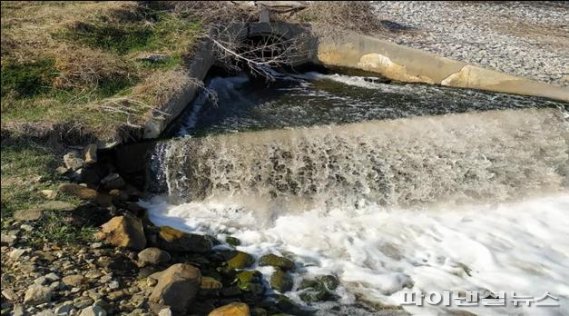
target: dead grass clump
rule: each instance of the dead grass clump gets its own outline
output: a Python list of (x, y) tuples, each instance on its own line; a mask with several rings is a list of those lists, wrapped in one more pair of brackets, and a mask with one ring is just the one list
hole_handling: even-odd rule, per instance
[(64, 46), (57, 51), (55, 67), (60, 73), (53, 83), (54, 87), (60, 89), (92, 89), (97, 87), (104, 82), (124, 82), (135, 78), (134, 72), (128, 67), (126, 63), (115, 55), (104, 52), (100, 50), (78, 47), (72, 47)]
[(331, 35), (338, 32), (347, 30), (364, 33), (371, 33), (381, 31), (382, 27), (379, 19), (374, 12), (373, 8), (369, 1), (314, 1), (306, 8), (291, 16), (291, 19), (300, 22), (311, 23), (314, 31), (320, 35)]
[(259, 12), (258, 8), (247, 7), (233, 1), (166, 1), (173, 12), (183, 17), (190, 18), (199, 21), (203, 25), (226, 25), (233, 22), (253, 22), (258, 20), (259, 16)]
[(144, 80), (144, 81), (133, 88), (133, 95), (144, 100), (153, 107), (164, 105), (166, 102), (186, 88), (196, 84), (195, 80), (192, 79), (187, 72), (179, 69), (174, 70), (160, 71), (155, 72)]

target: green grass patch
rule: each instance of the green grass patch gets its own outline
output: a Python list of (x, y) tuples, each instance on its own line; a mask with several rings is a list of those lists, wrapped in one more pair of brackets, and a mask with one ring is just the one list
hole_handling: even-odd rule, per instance
[(151, 16), (151, 19), (122, 19), (114, 20), (102, 15), (97, 21), (89, 23), (80, 22), (61, 33), (53, 36), (73, 42), (79, 42), (91, 47), (98, 48), (121, 55), (141, 51), (167, 50), (171, 51), (182, 51), (189, 47), (182, 47), (192, 41), (201, 29), (200, 23), (178, 17), (168, 13), (146, 12), (145, 16)]
[(95, 227), (79, 227), (66, 223), (62, 218), (61, 214), (57, 214), (57, 212), (45, 212), (42, 218), (36, 223), (36, 229), (32, 231), (28, 239), (29, 245), (38, 247), (41, 246), (47, 241), (59, 244), (71, 245), (72, 244), (85, 244), (94, 241), (94, 235), (97, 230)]
[(57, 70), (54, 66), (54, 59), (45, 59), (36, 62), (24, 63), (19, 63), (7, 61), (2, 64), (1, 87), (1, 96), (3, 97), (12, 91), (16, 93), (16, 98), (29, 98), (47, 92), (51, 89), (51, 82), (58, 74)]
[(147, 46), (153, 35), (152, 29), (148, 26), (141, 24), (127, 25), (112, 25), (81, 23), (77, 23), (73, 28), (67, 31), (62, 34), (63, 38), (73, 42), (79, 42), (92, 47), (98, 48), (117, 53), (122, 55), (136, 50), (140, 50)]
[[(41, 196), (40, 191), (48, 189), (55, 190), (64, 180), (53, 171), (59, 164), (59, 154), (51, 147), (29, 139), (10, 139), (2, 142), (1, 151), (1, 175), (2, 179), (1, 206), (2, 230), (9, 230), (13, 228), (11, 218), (15, 211), (35, 208), (48, 201)], [(43, 217), (34, 224), (34, 230), (30, 232), (26, 242), (33, 246), (40, 246), (47, 240), (54, 242), (68, 244), (89, 242), (92, 238), (95, 228), (89, 227), (75, 227), (65, 222), (65, 217), (56, 211), (45, 211)], [(59, 194), (56, 199), (78, 205), (80, 202), (77, 198)]]
[(51, 171), (57, 166), (57, 162), (53, 153), (49, 147), (40, 144), (32, 141), (16, 140), (18, 141), (3, 142), (1, 148), (1, 167), (2, 187), (1, 198), (2, 206), (1, 213), (2, 217), (11, 216), (16, 210), (31, 208), (45, 201), (38, 192), (43, 189), (48, 189), (54, 186), (58, 178)]

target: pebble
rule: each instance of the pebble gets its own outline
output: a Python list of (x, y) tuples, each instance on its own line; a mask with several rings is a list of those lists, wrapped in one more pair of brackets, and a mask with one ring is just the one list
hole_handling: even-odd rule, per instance
[(25, 293), (24, 300), (24, 304), (37, 305), (48, 302), (51, 300), (53, 290), (51, 288), (35, 284), (27, 289)]
[(108, 288), (111, 289), (117, 289), (119, 288), (119, 284), (118, 281), (114, 280), (112, 281), (108, 284)]
[(106, 316), (107, 314), (105, 310), (101, 307), (97, 305), (95, 305), (86, 308), (82, 310), (79, 316)]
[(76, 308), (81, 309), (85, 308), (93, 304), (94, 302), (93, 298), (82, 296), (73, 301), (73, 304)]
[(56, 308), (55, 311), (56, 315), (61, 316), (66, 316), (71, 314), (73, 309), (74, 309), (73, 304), (71, 301), (66, 301), (68, 302), (65, 302), (61, 305)]
[(501, 4), (480, 2), (420, 1), (374, 1), (373, 4), (380, 19), (394, 22), (415, 28), (411, 31), (386, 32), (385, 37), (396, 43), (427, 51), (453, 59), (471, 63), (515, 75), (562, 86), (569, 86), (569, 82), (561, 80), (568, 72), (569, 58), (567, 36), (569, 28), (566, 22), (569, 18), (569, 6), (554, 3), (516, 2)]
[(27, 253), (32, 249), (29, 248), (15, 248), (9, 253), (9, 257), (14, 260), (18, 260), (21, 256)]
[(62, 282), (66, 285), (73, 287), (75, 287), (83, 283), (85, 279), (85, 277), (81, 275), (77, 274), (75, 275), (71, 275), (63, 277)]

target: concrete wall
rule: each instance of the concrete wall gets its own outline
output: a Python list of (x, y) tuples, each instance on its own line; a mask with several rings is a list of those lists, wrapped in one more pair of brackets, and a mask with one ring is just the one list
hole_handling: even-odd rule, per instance
[(569, 101), (569, 89), (514, 76), (438, 56), (427, 52), (399, 45), (372, 37), (353, 33), (349, 33), (331, 38), (319, 38), (316, 48), (317, 52), (314, 61), (325, 66), (340, 66), (360, 69), (380, 74), (391, 79), (406, 82), (417, 82), (443, 85), (453, 87), (468, 88), (524, 95), (540, 96), (563, 101)]

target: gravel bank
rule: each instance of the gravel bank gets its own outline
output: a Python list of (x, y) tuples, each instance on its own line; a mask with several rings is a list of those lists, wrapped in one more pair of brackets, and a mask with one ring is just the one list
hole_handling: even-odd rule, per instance
[(389, 29), (388, 38), (396, 43), (432, 52), (450, 58), (480, 65), (485, 67), (520, 76), (557, 85), (569, 87), (569, 5), (562, 2), (431, 2), (412, 1), (408, 2), (390, 1), (374, 1), (374, 5), (385, 26)]

